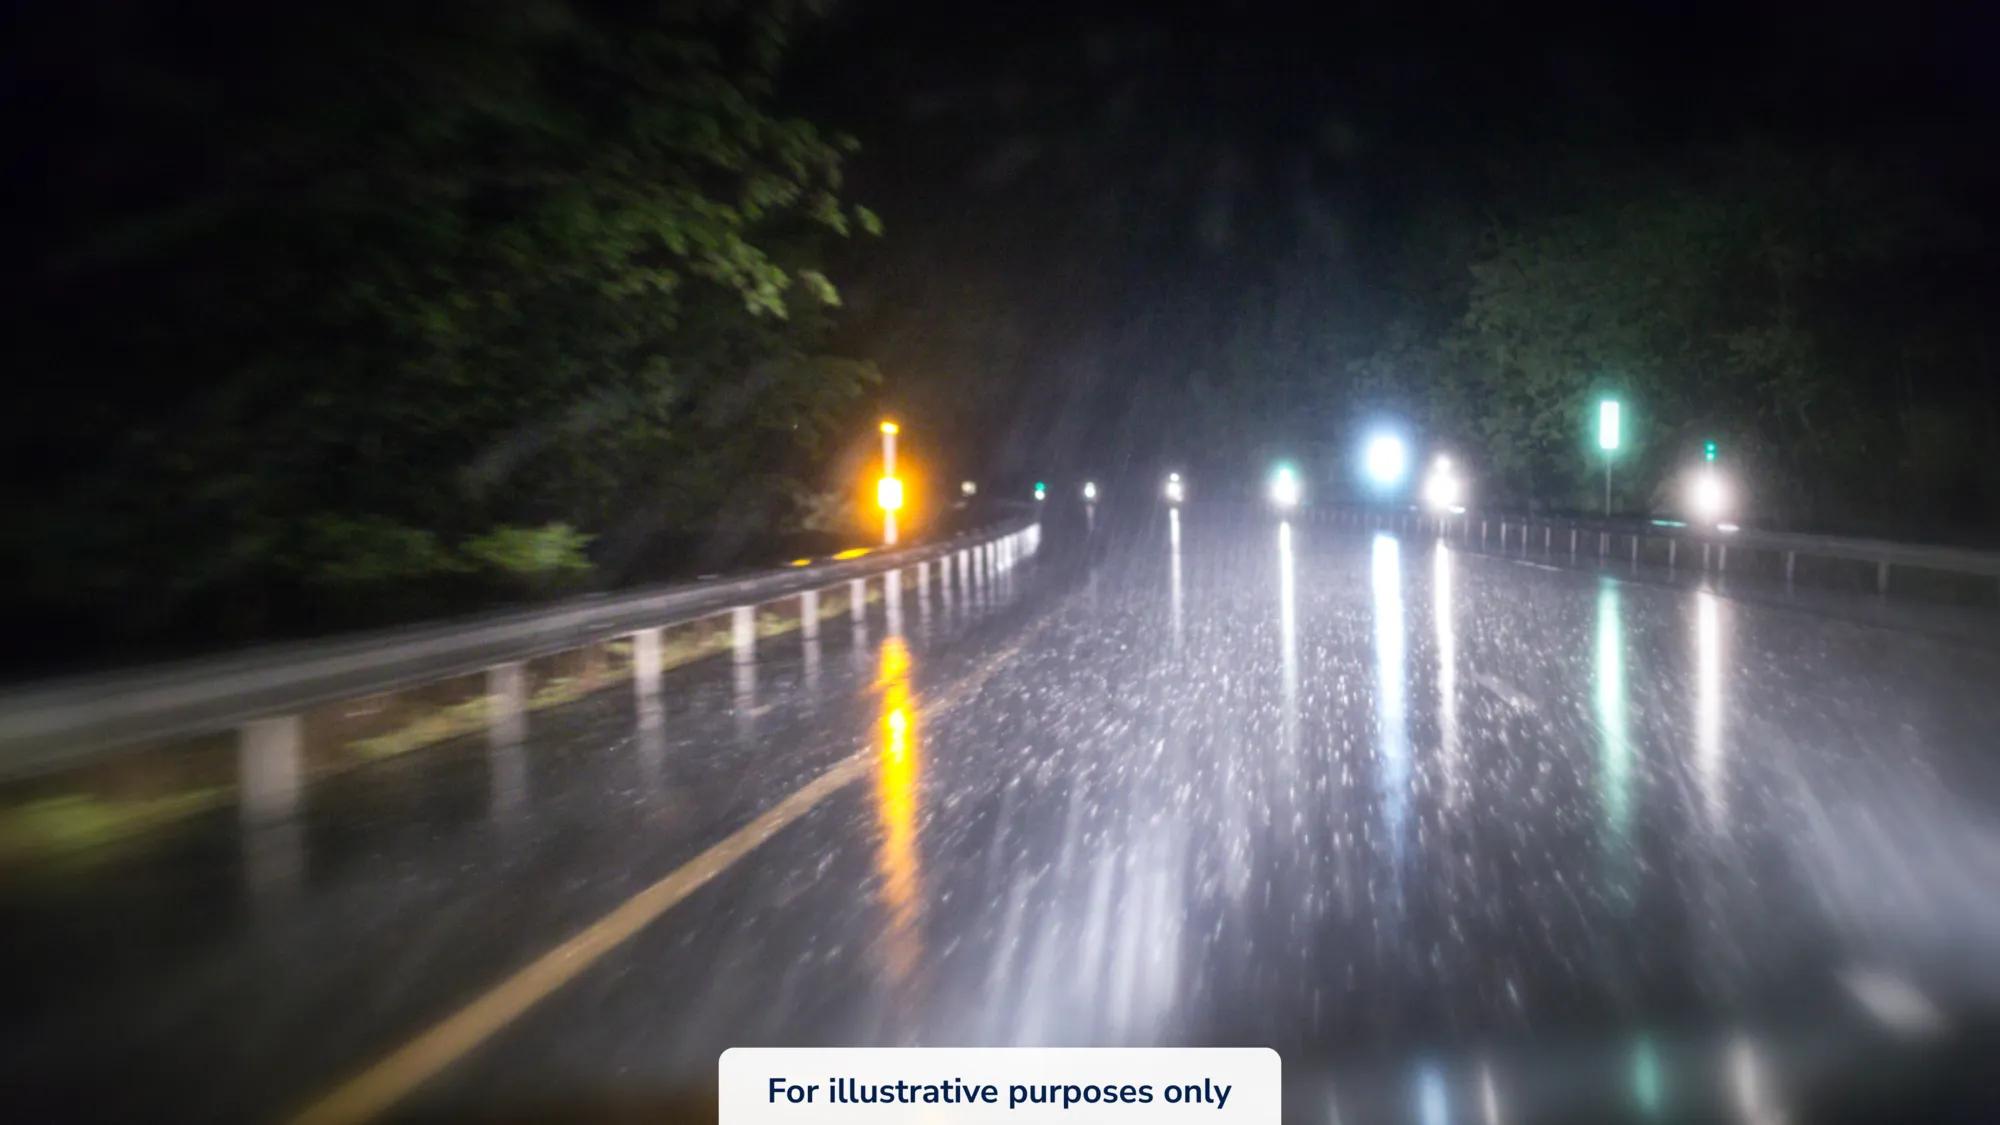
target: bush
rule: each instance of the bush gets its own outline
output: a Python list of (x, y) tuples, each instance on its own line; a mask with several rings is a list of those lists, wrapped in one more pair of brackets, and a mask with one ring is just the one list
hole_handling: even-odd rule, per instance
[(545, 579), (580, 576), (590, 571), (592, 566), (585, 551), (593, 536), (580, 532), (567, 523), (556, 522), (533, 528), (502, 525), (468, 541), (462, 546), (462, 553), (473, 566), (516, 578)]
[(311, 517), (305, 523), (300, 575), (314, 585), (350, 586), (405, 582), (464, 569), (432, 531), (407, 526), (378, 516), (353, 517), (329, 514)]

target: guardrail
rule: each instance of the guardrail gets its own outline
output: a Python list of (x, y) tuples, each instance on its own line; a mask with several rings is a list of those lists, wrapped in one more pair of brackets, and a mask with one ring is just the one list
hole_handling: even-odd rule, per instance
[(817, 637), (821, 592), (844, 587), (850, 611), (859, 620), (868, 599), (868, 583), (881, 583), (884, 597), (898, 597), (904, 572), (912, 570), (920, 592), (935, 580), (949, 592), (955, 570), (960, 587), (991, 577), (1035, 551), (1040, 527), (1025, 517), (945, 541), (819, 565), (604, 595), (589, 595), (538, 608), (310, 642), (257, 648), (232, 655), (31, 685), (0, 693), (0, 780), (14, 782), (91, 763), (140, 741), (154, 742), (234, 730), (239, 742), (239, 786), (250, 801), (260, 789), (295, 787), (300, 777), (298, 712), (312, 707), (484, 672), (487, 722), (500, 723), (519, 716), (527, 705), (523, 661), (618, 638), (630, 638), (633, 679), (641, 683), (660, 676), (662, 629), (727, 616), (730, 647), (740, 661), (754, 653), (759, 607), (797, 599), (798, 626), (806, 637)]
[(1625, 552), (1638, 562), (1644, 543), (1665, 542), (1667, 566), (1678, 566), (1681, 544), (1687, 544), (1700, 548), (1700, 567), (1727, 572), (1730, 550), (1767, 552), (1780, 560), (1786, 582), (1794, 581), (1799, 556), (1826, 558), (1873, 565), (1877, 593), (1888, 593), (1892, 568), (1911, 568), (1942, 573), (2000, 579), (2000, 553), (1872, 539), (1621, 520), (1603, 520), (1476, 512), (1439, 514), (1399, 509), (1340, 507), (1315, 511), (1337, 524), (1433, 531), (1471, 541), (1476, 528), (1479, 543), (1495, 539), (1503, 552), (1517, 538), (1523, 548), (1532, 548), (1538, 532), (1545, 552), (1564, 551), (1573, 558), (1594, 548), (1599, 559)]

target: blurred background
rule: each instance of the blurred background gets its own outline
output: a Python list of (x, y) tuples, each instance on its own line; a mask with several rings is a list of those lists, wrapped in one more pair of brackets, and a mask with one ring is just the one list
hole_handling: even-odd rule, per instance
[(1994, 304), (1991, 12), (1699, 4), (1504, 10), (1362, 5), (1308, 14), (1241, 6), (842, 3), (152, 4), (89, 1), (8, 10), (5, 106), (9, 118), (7, 506), (10, 619), (49, 638), (15, 667), (123, 660), (771, 561), (854, 542), (870, 514), (874, 418), (910, 415), (911, 522), (950, 509), (961, 476), (1018, 499), (1047, 475), (1154, 476), (1166, 462), (1249, 489), (1275, 454), (1340, 487), (1355, 426), (1391, 414), (1475, 465), (1482, 503), (1558, 511), (1596, 506), (1601, 487), (1586, 426), (1597, 396), (1621, 394), (1632, 423), (1611, 506), (1635, 513), (1662, 507), (1677, 463), (1719, 440), (1743, 489), (1746, 523), (1990, 543), (2000, 514), (2000, 348), (1983, 313)]

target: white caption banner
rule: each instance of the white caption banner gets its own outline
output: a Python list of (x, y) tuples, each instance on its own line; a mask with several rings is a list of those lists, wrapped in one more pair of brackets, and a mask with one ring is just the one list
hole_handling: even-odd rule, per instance
[(719, 1125), (887, 1125), (947, 1122), (981, 1125), (1024, 1125), (1028, 1122), (1103, 1125), (1162, 1122), (1210, 1123), (1214, 1125), (1281, 1125), (1281, 1057), (1265, 1048), (734, 1048), (722, 1053), (718, 1067)]

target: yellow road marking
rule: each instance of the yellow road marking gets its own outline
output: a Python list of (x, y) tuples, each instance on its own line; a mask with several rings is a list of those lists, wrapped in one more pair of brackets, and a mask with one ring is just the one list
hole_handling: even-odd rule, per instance
[(864, 774), (872, 757), (864, 753), (846, 758), (767, 811), (439, 1023), (310, 1105), (292, 1119), (297, 1125), (329, 1125), (366, 1121), (385, 1111), (424, 1082), (477, 1047), (785, 827)]
[[(292, 1125), (345, 1125), (372, 1120), (433, 1077), (468, 1054), (784, 828), (842, 788), (864, 776), (875, 757), (871, 747), (842, 760), (767, 811), (435, 1025), (292, 1116)], [(956, 705), (983, 684), (1049, 624), (1045, 617), (1013, 644), (989, 659), (918, 714), (928, 717)]]

